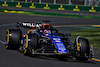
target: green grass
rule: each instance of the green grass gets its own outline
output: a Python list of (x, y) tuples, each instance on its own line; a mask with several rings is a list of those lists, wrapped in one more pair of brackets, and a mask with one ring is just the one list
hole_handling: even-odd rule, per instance
[(14, 10), (6, 9), (7, 12), (5, 12), (5, 9), (0, 9), (0, 12), (6, 13), (19, 14), (34, 15), (37, 15), (50, 16), (63, 17), (67, 17), (80, 18), (89, 18), (96, 19), (100, 19), (100, 17), (96, 16), (89, 16), (81, 15), (77, 15), (65, 14), (54, 13), (44, 12), (36, 12), (28, 11), (18, 10)]
[(94, 28), (92, 29), (85, 29), (77, 31), (76, 31), (71, 34), (73, 38), (74, 37), (75, 39), (75, 37), (80, 36), (83, 38), (87, 38), (88, 39), (91, 46), (98, 48), (100, 48), (100, 28)]

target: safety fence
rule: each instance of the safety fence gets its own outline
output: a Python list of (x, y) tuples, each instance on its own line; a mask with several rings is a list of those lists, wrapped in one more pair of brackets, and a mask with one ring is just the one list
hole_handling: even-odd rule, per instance
[(60, 4), (65, 4), (74, 5), (78, 5), (91, 6), (100, 6), (100, 0), (0, 0), (1, 1), (11, 1), (24, 2), (32, 2), (43, 3), (47, 3)]
[(77, 11), (81, 11), (94, 12), (100, 12), (100, 7), (84, 6), (72, 5), (58, 4), (53, 4), (41, 3), (37, 3), (23, 2), (12, 2), (4, 1), (0, 1), (0, 6), (11, 7), (15, 7), (22, 8), (23, 7), (35, 9), (35, 8), (48, 9), (62, 10), (66, 10)]

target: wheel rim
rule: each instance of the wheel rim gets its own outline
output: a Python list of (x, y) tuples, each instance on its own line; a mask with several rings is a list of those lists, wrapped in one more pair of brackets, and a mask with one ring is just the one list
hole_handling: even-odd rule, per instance
[(6, 41), (6, 47), (7, 49), (9, 47), (8, 43), (9, 45), (9, 30), (7, 30)]
[(8, 32), (7, 39), (7, 44), (9, 44), (9, 31), (6, 32)]
[(26, 35), (26, 39), (25, 46), (24, 54), (28, 53), (27, 52), (28, 42), (28, 35)]

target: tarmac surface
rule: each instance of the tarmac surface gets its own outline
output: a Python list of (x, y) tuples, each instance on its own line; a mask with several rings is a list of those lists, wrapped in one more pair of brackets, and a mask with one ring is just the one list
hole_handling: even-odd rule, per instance
[[(61, 60), (63, 61), (56, 59), (58, 58), (54, 58), (42, 56), (43, 57), (39, 56), (33, 57), (25, 56), (21, 53), (15, 50), (7, 50), (3, 44), (5, 41), (6, 30), (10, 28), (16, 28), (16, 27), (15, 23), (19, 21), (28, 21), (38, 23), (36, 22), (41, 22), (43, 20), (48, 20), (52, 21), (49, 23), (52, 25), (95, 25), (100, 24), (100, 19), (87, 19), (77, 18), (73, 18), (57, 17), (42, 16), (28, 15), (12, 14), (0, 13), (0, 32), (1, 30), (0, 35), (0, 67), (64, 67), (66, 66), (71, 67), (75, 66), (73, 67), (99, 67), (100, 65), (100, 63), (98, 62), (93, 61), (90, 59), (87, 61), (76, 61), (76, 59), (74, 58), (70, 59), (72, 58), (68, 58), (65, 60)], [(71, 30), (76, 29), (74, 30), (78, 30), (78, 28), (71, 27), (69, 28), (64, 29), (67, 31), (65, 32), (69, 32), (66, 30), (69, 30), (71, 34)], [(58, 28), (61, 31), (63, 28), (62, 29)], [(100, 55), (99, 55), (100, 53), (98, 53), (98, 55), (99, 57)]]

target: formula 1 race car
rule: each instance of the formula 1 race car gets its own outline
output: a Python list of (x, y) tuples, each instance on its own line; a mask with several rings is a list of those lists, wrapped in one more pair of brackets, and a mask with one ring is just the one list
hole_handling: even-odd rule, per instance
[[(88, 59), (92, 57), (93, 53), (92, 53), (93, 51), (89, 44), (88, 40), (86, 38), (82, 38), (79, 36), (75, 38), (75, 42), (73, 43), (70, 41), (69, 36), (70, 36), (69, 34), (65, 35), (61, 33), (58, 33), (58, 30), (54, 29), (50, 24), (47, 23), (50, 21), (43, 21), (42, 23), (38, 23), (34, 24), (33, 22), (17, 22), (17, 28), (19, 29), (8, 29), (6, 35), (7, 33), (6, 40), (6, 49), (18, 49), (19, 51), (24, 53), (24, 55), (34, 55), (32, 54), (36, 55), (34, 54), (39, 55), (37, 54), (42, 55), (54, 55), (61, 56), (63, 58), (70, 57), (68, 56), (74, 57), (78, 60), (83, 60), (87, 61)], [(21, 31), (20, 27), (24, 27), (28, 29), (30, 29), (26, 34), (22, 34), (22, 29)]]

